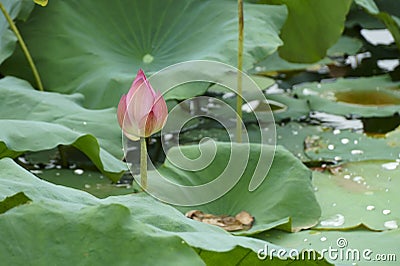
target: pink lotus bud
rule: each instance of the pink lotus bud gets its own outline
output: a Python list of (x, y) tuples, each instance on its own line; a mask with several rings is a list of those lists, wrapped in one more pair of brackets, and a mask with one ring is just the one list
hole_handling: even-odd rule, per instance
[(122, 96), (118, 105), (117, 116), (118, 114), (118, 122), (124, 133), (130, 140), (137, 140), (141, 137), (147, 137), (161, 130), (167, 120), (168, 111), (165, 100), (160, 93), (156, 93), (148, 81), (143, 71), (140, 69), (128, 93)]

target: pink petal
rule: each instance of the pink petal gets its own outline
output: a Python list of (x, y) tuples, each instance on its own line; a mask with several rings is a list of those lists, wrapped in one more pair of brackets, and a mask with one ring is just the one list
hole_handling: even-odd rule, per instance
[(139, 139), (139, 132), (138, 128), (134, 122), (130, 120), (129, 115), (127, 115), (126, 110), (126, 100), (127, 96), (123, 95), (120, 100), (117, 111), (118, 122), (124, 133), (128, 138), (135, 141)]
[(146, 86), (151, 92), (154, 99), (156, 98), (156, 94), (154, 90), (149, 82), (146, 77), (146, 75), (144, 81), (144, 82)]
[(122, 129), (125, 135), (132, 140), (136, 140), (143, 135), (141, 132), (140, 128), (138, 127), (137, 122), (130, 120), (129, 116), (127, 115), (124, 121), (124, 123)]
[(142, 69), (139, 69), (139, 70), (135, 78), (128, 93), (128, 99), (130, 99), (134, 96), (132, 95), (143, 86), (147, 87), (151, 92), (154, 98), (155, 96), (155, 92), (151, 85), (148, 81), (147, 78)]
[[(150, 89), (143, 84), (141, 85), (139, 89), (135, 92), (129, 102), (127, 102), (127, 111), (129, 115), (131, 120), (136, 121), (136, 123), (139, 123), (143, 118), (149, 114), (152, 109), (154, 102), (154, 98), (152, 93)], [(142, 129), (141, 125), (139, 127)]]
[(126, 110), (126, 97), (127, 97), (124, 93), (121, 98), (118, 105), (117, 112), (118, 121), (121, 128), (122, 128), (124, 119), (125, 118)]
[(139, 69), (139, 70), (135, 78), (135, 79), (132, 84), (127, 96), (129, 100), (130, 99), (131, 99), (133, 95), (139, 88), (144, 82), (146, 79), (146, 77), (142, 69)]
[(129, 133), (124, 131), (124, 135), (128, 138), (133, 141), (136, 141), (140, 139), (141, 138), (135, 135), (133, 135)]
[(145, 137), (146, 137), (150, 136), (156, 132), (157, 131), (154, 131), (155, 124), (157, 123), (156, 118), (153, 112), (151, 111), (148, 115), (141, 120), (140, 124), (144, 125), (144, 127)]
[(159, 131), (164, 125), (166, 121), (168, 114), (168, 109), (166, 103), (164, 99), (160, 93), (157, 93), (157, 98), (152, 108), (152, 110), (154, 114), (156, 119), (156, 123), (154, 126), (154, 128), (155, 132)]

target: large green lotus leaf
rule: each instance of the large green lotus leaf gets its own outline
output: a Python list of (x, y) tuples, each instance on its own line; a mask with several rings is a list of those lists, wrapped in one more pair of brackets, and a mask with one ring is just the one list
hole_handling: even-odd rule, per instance
[(335, 168), (329, 173), (324, 173), (314, 172), (313, 184), (317, 189), (316, 196), (322, 208), (322, 215), (321, 220), (317, 228), (332, 229), (344, 229), (353, 228), (362, 225), (374, 230), (397, 229), (400, 222), (400, 213), (398, 207), (400, 203), (397, 188), (400, 184), (400, 170), (399, 162), (394, 160), (390, 161), (385, 161), (368, 161), (348, 163)]
[(388, 75), (352, 79), (346, 79), (340, 78), (333, 82), (326, 82), (320, 83), (316, 82), (310, 83), (304, 83), (294, 87), (294, 91), (300, 98), (307, 99), (310, 104), (310, 108), (315, 111), (321, 111), (333, 114), (343, 115), (347, 115), (351, 114), (365, 117), (388, 116), (392, 115), (400, 110), (400, 92), (399, 88), (400, 82), (392, 82)]
[(1, 130), (0, 137), (0, 142), (2, 146), (0, 157), (10, 156), (14, 157), (26, 151), (37, 151), (51, 149), (60, 145), (73, 145), (87, 155), (101, 171), (116, 182), (127, 167), (118, 158), (122, 158), (121, 141), (121, 133), (117, 122), (115, 108), (104, 110), (90, 110), (83, 108), (80, 104), (83, 100), (83, 96), (78, 94), (70, 95), (64, 95), (56, 93), (36, 91), (25, 81), (10, 77), (0, 79), (0, 88), (2, 95), (0, 99), (0, 126)]
[[(276, 126), (276, 134), (277, 136), (276, 141), (278, 145), (282, 145), (284, 147), (302, 161), (305, 162), (309, 162), (316, 159), (308, 157), (308, 156), (304, 151), (304, 141), (309, 136), (318, 135), (325, 130), (319, 126), (312, 126), (294, 122), (289, 122), (291, 123)], [(206, 136), (217, 141), (230, 141), (229, 134), (223, 128), (216, 128), (206, 129), (200, 128), (198, 129), (192, 129), (180, 134), (180, 141), (187, 144), (192, 143), (197, 143), (203, 139)], [(249, 138), (249, 142), (254, 143), (260, 143), (260, 128), (253, 124), (246, 126), (246, 127)], [(335, 154), (327, 157), (329, 160), (333, 160), (333, 156), (337, 156)], [(266, 143), (272, 143), (270, 141)]]
[(400, 240), (400, 230), (396, 230), (385, 232), (373, 232), (366, 230), (340, 231), (328, 231), (308, 230), (295, 233), (287, 233), (276, 230), (272, 230), (257, 236), (260, 238), (290, 249), (304, 250), (305, 258), (308, 258), (308, 254), (313, 254), (306, 251), (316, 250), (319, 254), (315, 254), (319, 259), (323, 253), (325, 259), (336, 265), (374, 265), (378, 264), (385, 265), (395, 265), (398, 258), (398, 244)]
[(381, 21), (365, 12), (365, 10), (359, 6), (355, 4), (353, 4), (347, 16), (345, 24), (346, 28), (352, 29), (353, 28), (357, 26), (361, 26), (364, 29), (381, 29), (385, 28), (385, 26)]
[(136, 182), (130, 183), (126, 183), (122, 182), (119, 184), (112, 183), (109, 179), (105, 178), (100, 172), (90, 170), (76, 171), (76, 169), (45, 169), (38, 172), (36, 171), (35, 173), (38, 177), (51, 183), (65, 186), (85, 191), (99, 198), (105, 198), (111, 196), (123, 195), (128, 194), (134, 193), (140, 190)]
[[(5, 265), (19, 265), (28, 262), (33, 265), (95, 265), (131, 265), (204, 265), (204, 260), (211, 264), (225, 258), (229, 264), (259, 265), (256, 252), (267, 244), (275, 248), (279, 247), (257, 239), (232, 235), (217, 227), (201, 223), (187, 218), (174, 208), (159, 202), (143, 193), (99, 199), (83, 191), (52, 184), (37, 178), (8, 158), (0, 160), (0, 200), (22, 191), (24, 195), (30, 199), (31, 203), (16, 206), (0, 215), (0, 225), (2, 229), (0, 241), (0, 257)], [(282, 260), (280, 265), (288, 265), (292, 260)], [(155, 255), (154, 250), (158, 247), (162, 249)]]
[(164, 99), (169, 100), (185, 100), (197, 95), (203, 95), (207, 90), (210, 85), (208, 82), (193, 82), (189, 83), (186, 83), (175, 87), (163, 95)]
[(296, 156), (304, 162), (315, 162), (319, 161), (330, 162), (348, 162), (368, 160), (395, 160), (399, 158), (400, 148), (399, 128), (389, 133), (385, 136), (380, 138), (370, 137), (362, 133), (356, 133), (349, 130), (329, 129), (318, 125), (314, 126), (301, 123), (292, 122), (282, 125), (278, 125), (276, 129), (277, 133), (277, 144), (284, 146)]
[(0, 214), (4, 213), (10, 209), (14, 208), (20, 205), (29, 203), (32, 201), (22, 192), (18, 192), (17, 194), (7, 197), (4, 200), (0, 201)]
[(320, 64), (327, 64), (333, 62), (327, 58), (325, 58), (315, 63), (300, 63), (290, 62), (280, 57), (277, 51), (262, 61), (256, 64), (254, 69), (251, 71), (258, 74), (263, 74), (267, 75), (271, 73), (276, 71), (281, 72), (285, 72), (303, 70), (314, 66)]
[[(168, 0), (164, 1), (150, 0), (151, 1), (131, 0), (84, 2), (77, 0), (73, 1), (53, 1), (45, 8), (36, 7), (28, 21), (18, 24), (38, 67), (46, 89), (66, 93), (79, 92), (85, 94), (85, 106), (100, 108), (117, 105), (120, 95), (127, 91), (138, 69), (143, 68), (146, 73), (158, 71), (173, 64), (189, 60), (206, 59), (216, 60), (233, 65), (237, 65), (237, 4), (231, 1)], [(278, 35), (287, 15), (286, 6), (262, 6), (251, 4), (245, 4), (246, 28), (245, 34), (244, 69), (250, 68), (255, 61), (265, 57), (274, 52), (282, 43)], [(32, 81), (31, 71), (24, 65), (22, 55), (18, 53), (2, 67), (2, 72), (23, 77)]]
[[(6, 19), (2, 12), (0, 18), (0, 64), (14, 52), (15, 46), (17, 42), (17, 38), (14, 32), (10, 28), (9, 24)], [(27, 0), (1, 0), (0, 2), (13, 20), (26, 20), (32, 10), (34, 5), (33, 1)]]
[[(127, 207), (117, 204), (90, 206), (83, 207), (80, 211), (68, 212), (62, 208), (58, 210), (46, 203), (41, 204), (33, 203), (28, 206), (22, 207), (3, 215), (0, 219), (0, 223), (3, 229), (8, 231), (2, 233), (1, 243), (2, 249), (0, 253), (4, 263), (10, 265), (20, 265), (28, 261), (33, 265), (93, 265), (137, 264), (144, 265), (158, 264), (169, 265), (205, 265), (194, 250), (178, 237), (159, 234), (154, 234), (154, 229), (138, 221), (130, 222), (130, 212)], [(164, 247), (155, 257), (150, 251), (157, 246)]]
[[(280, 124), (298, 120), (305, 117), (310, 113), (310, 109), (306, 100), (304, 99), (297, 99), (286, 94), (267, 94), (261, 97), (248, 91), (244, 91), (243, 94), (248, 96), (249, 101), (243, 104), (242, 108), (243, 112), (243, 120), (247, 125), (246, 127), (250, 134), (260, 129), (258, 127), (252, 128), (254, 122), (269, 122), (270, 118), (264, 114), (272, 111), (274, 122)], [(224, 100), (226, 102), (231, 105), (232, 108), (236, 108), (236, 98), (229, 98)], [(256, 139), (250, 137), (250, 142), (260, 142), (259, 137)], [(257, 112), (260, 115), (258, 119), (253, 115), (253, 111)], [(279, 144), (286, 146), (283, 142)]]
[[(200, 255), (203, 259), (206, 265), (236, 265), (234, 257), (239, 256), (245, 258), (239, 265), (287, 265), (285, 266), (300, 265), (312, 266), (321, 265), (333, 265), (326, 260), (314, 260), (306, 258), (303, 260), (294, 260), (290, 259), (280, 260), (277, 255), (277, 253), (272, 254), (276, 257), (270, 258), (271, 257), (263, 258), (248, 256), (248, 254), (252, 254), (249, 251), (243, 248), (237, 248), (234, 252), (214, 253), (207, 251), (202, 251)], [(271, 245), (267, 245), (271, 249), (275, 248)], [(259, 249), (264, 249), (264, 246)], [(287, 249), (285, 250), (288, 252), (290, 251)]]
[(312, 126), (294, 122), (291, 122), (284, 125), (278, 126), (276, 127), (277, 133), (277, 144), (284, 146), (287, 149), (303, 162), (307, 162), (312, 160), (312, 158), (308, 157), (304, 150), (304, 141), (308, 136), (317, 135), (321, 134), (323, 132), (323, 128), (319, 126)]
[(295, 121), (299, 119), (308, 115), (310, 111), (307, 101), (303, 99), (297, 99), (290, 96), (286, 94), (267, 94), (266, 97), (270, 103), (279, 103), (284, 107), (273, 111), (274, 118), (276, 122), (288, 121)]
[[(315, 162), (319, 161), (330, 162), (348, 162), (368, 160), (395, 160), (399, 158), (400, 148), (400, 130), (399, 128), (389, 133), (385, 136), (380, 138), (370, 137), (362, 133), (356, 133), (349, 130), (342, 130), (336, 129), (334, 130), (317, 125), (313, 126), (302, 123), (291, 122), (283, 125), (278, 125), (276, 129), (277, 133), (277, 144), (284, 146), (296, 156), (304, 162)], [(338, 126), (338, 123), (333, 126)]]
[[(270, 72), (277, 71), (283, 72), (292, 71), (303, 70), (309, 68), (311, 68), (316, 65), (327, 64), (333, 63), (333, 61), (327, 57), (315, 63), (298, 63), (290, 62), (284, 59), (279, 56), (278, 52), (275, 52), (264, 60), (256, 64), (254, 69), (252, 69), (253, 72), (262, 74), (266, 74)], [(341, 36), (335, 45), (329, 48), (327, 52), (327, 56), (336, 57), (334, 56), (355, 55), (362, 47), (362, 43), (359, 39), (353, 38), (346, 36)]]
[[(352, 2), (351, 0), (341, 0), (337, 1), (323, 0), (261, 0), (260, 2), (276, 4), (286, 4), (289, 12), (288, 18), (282, 28), (281, 37), (284, 42), (283, 46), (279, 48), (279, 53), (281, 57), (289, 61), (301, 63), (310, 63), (318, 61), (324, 58), (328, 49), (337, 42), (343, 31), (345, 19)], [(324, 38), (320, 38), (323, 34)]]
[[(251, 96), (254, 96), (259, 95), (259, 89), (263, 90), (273, 85), (275, 82), (273, 79), (266, 77), (254, 75), (249, 76), (256, 85), (256, 86), (243, 87), (242, 90), (243, 94), (246, 99), (255, 98)], [(218, 93), (227, 93), (232, 92), (232, 89), (230, 89), (218, 84), (213, 84), (208, 90), (209, 92)], [(229, 73), (226, 75), (230, 75), (231, 78), (235, 78), (236, 74), (237, 73)]]
[[(248, 190), (250, 181), (258, 163), (261, 149), (267, 154), (273, 154), (274, 148), (270, 146), (257, 144), (245, 144), (214, 142), (217, 148), (215, 157), (209, 165), (200, 171), (187, 171), (176, 166), (168, 160), (176, 161), (176, 156), (179, 150), (189, 158), (197, 158), (199, 154), (199, 145), (191, 145), (171, 148), (168, 153), (169, 158), (162, 167), (158, 169), (161, 175), (181, 185), (192, 186), (206, 183), (214, 179), (223, 172), (228, 163), (232, 165), (241, 165), (242, 158), (237, 158), (230, 152), (234, 149), (242, 149), (246, 145), (250, 145), (250, 154), (243, 174), (237, 184), (228, 192), (221, 197), (211, 202), (202, 205), (191, 207), (178, 207), (181, 211), (185, 212), (189, 210), (196, 209), (217, 215), (234, 215), (245, 210), (255, 217), (255, 224), (250, 230), (239, 233), (247, 235), (270, 229), (283, 224), (287, 224), (290, 218), (289, 230), (296, 231), (315, 225), (319, 219), (320, 209), (315, 199), (313, 188), (311, 185), (310, 172), (306, 167), (289, 152), (281, 146), (277, 147), (271, 168), (262, 184), (255, 190), (251, 192)], [(202, 148), (205, 152), (213, 146), (204, 143)], [(153, 171), (148, 174), (153, 176)], [(182, 193), (182, 197), (188, 196)]]
[(339, 39), (334, 45), (327, 50), (327, 56), (333, 57), (351, 55), (355, 55), (359, 52), (363, 45), (362, 41), (356, 38), (351, 37), (344, 35), (339, 38)]
[(395, 147), (400, 145), (400, 126), (394, 130), (386, 134), (386, 137), (388, 145), (392, 147)]
[(377, 160), (381, 159), (394, 160), (399, 158), (400, 150), (400, 143), (395, 134), (393, 133), (388, 135), (384, 138), (379, 138), (369, 137), (361, 133), (355, 133), (347, 130), (343, 131), (337, 130), (333, 132), (330, 130), (315, 134), (309, 135), (305, 141), (305, 154), (310, 158), (314, 160), (324, 160), (347, 161)]

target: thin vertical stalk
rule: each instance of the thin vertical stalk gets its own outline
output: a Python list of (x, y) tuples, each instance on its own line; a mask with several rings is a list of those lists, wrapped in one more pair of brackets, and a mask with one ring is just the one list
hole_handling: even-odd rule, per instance
[(32, 71), (37, 84), (37, 86), (40, 91), (44, 91), (42, 83), (39, 74), (27, 47), (18, 29), (10, 16), (4, 7), (2, 3), (0, 3), (0, 8), (5, 17), (9, 24), (12, 31), (13, 31), (17, 38), (23, 52), (29, 64)]
[(237, 114), (236, 127), (236, 140), (238, 143), (242, 142), (242, 107), (243, 103), (242, 94), (242, 81), (243, 59), (243, 35), (244, 27), (243, 4), (243, 0), (238, 0), (238, 62), (237, 85), (237, 99), (236, 110)]
[(60, 159), (60, 163), (63, 168), (68, 168), (69, 165), (68, 160), (66, 154), (65, 146), (61, 145), (59, 145), (58, 148), (59, 155)]
[(145, 189), (147, 188), (147, 152), (146, 139), (143, 137), (141, 137), (140, 140), (140, 145), (141, 149), (140, 154), (140, 167), (141, 185), (144, 190)]

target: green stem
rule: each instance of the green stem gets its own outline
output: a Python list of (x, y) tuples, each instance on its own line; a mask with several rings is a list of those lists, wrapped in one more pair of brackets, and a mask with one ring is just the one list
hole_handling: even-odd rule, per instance
[(37, 84), (37, 86), (40, 91), (44, 91), (42, 83), (39, 74), (27, 47), (20, 33), (12, 19), (4, 7), (2, 3), (0, 3), (0, 8), (10, 26), (10, 27), (16, 36), (18, 40), (28, 62), (32, 71)]
[(141, 181), (141, 185), (144, 190), (147, 188), (147, 154), (146, 139), (143, 137), (141, 137), (140, 140), (140, 145), (141, 149), (140, 156), (140, 171)]
[(59, 145), (58, 148), (60, 160), (61, 166), (64, 168), (68, 168), (68, 162), (66, 154), (65, 146), (61, 145)]
[(237, 113), (236, 132), (236, 140), (238, 143), (242, 142), (242, 106), (243, 102), (242, 95), (242, 81), (243, 59), (243, 35), (244, 27), (243, 4), (243, 0), (238, 0), (238, 21), (239, 19), (238, 26), (238, 62), (237, 85), (237, 100), (236, 109)]

